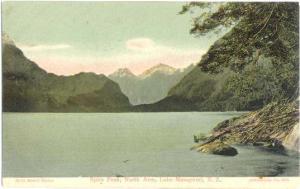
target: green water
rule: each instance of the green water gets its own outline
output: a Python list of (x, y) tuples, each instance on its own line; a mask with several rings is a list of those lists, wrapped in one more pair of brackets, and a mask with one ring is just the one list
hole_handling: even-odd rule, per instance
[(98, 176), (114, 176), (118, 175), (129, 176), (278, 176), (297, 176), (299, 164), (298, 154), (289, 155), (275, 154), (258, 148), (237, 146), (239, 153), (236, 157), (228, 157), (198, 153), (189, 149), (193, 144), (193, 135), (200, 132), (207, 133), (219, 122), (234, 116), (240, 115), (240, 113), (210, 113), (191, 112), (187, 113), (56, 113), (3, 113), (3, 177), (29, 177), (42, 176), (53, 177)]

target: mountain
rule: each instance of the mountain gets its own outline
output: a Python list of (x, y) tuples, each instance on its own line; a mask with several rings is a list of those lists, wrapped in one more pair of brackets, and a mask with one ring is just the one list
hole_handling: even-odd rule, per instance
[[(259, 146), (273, 152), (287, 154), (287, 149), (299, 151), (299, 100), (299, 56), (299, 5), (295, 3), (278, 2), (274, 3), (226, 3), (214, 13), (194, 25), (191, 32), (199, 35), (208, 33), (217, 27), (229, 25), (230, 20), (235, 23), (229, 32), (213, 44), (194, 69), (169, 92), (168, 97), (153, 105), (135, 107), (137, 111), (159, 111), (161, 106), (169, 105), (171, 111), (177, 103), (186, 101), (194, 105), (194, 110), (199, 111), (251, 110), (252, 111), (219, 123), (208, 136), (199, 135), (194, 137), (196, 144), (192, 149), (202, 152), (223, 155), (235, 156), (239, 152), (232, 146), (237, 144)], [(191, 3), (190, 6), (199, 5), (200, 10), (204, 4)], [(188, 11), (188, 6), (184, 6), (184, 11)], [(186, 110), (184, 105), (181, 109)]]
[(140, 75), (138, 76), (141, 78), (145, 78), (150, 76), (156, 73), (160, 73), (166, 75), (171, 75), (175, 73), (176, 71), (176, 69), (168, 65), (160, 63), (160, 64), (157, 65), (145, 71)]
[(121, 68), (119, 69), (110, 75), (110, 77), (120, 78), (129, 77), (127, 78), (133, 77), (137, 77), (127, 68)]
[[(227, 8), (241, 9), (238, 8), (249, 7), (244, 10), (253, 11), (250, 7), (253, 6), (258, 10), (267, 9), (274, 13), (267, 24), (261, 31), (257, 31), (257, 26), (266, 20), (264, 15), (259, 15), (259, 21), (255, 14), (240, 15), (244, 18), (240, 21), (227, 33), (213, 44), (209, 49), (207, 53), (203, 55), (198, 65), (169, 91), (167, 97), (157, 102), (150, 105), (140, 105), (135, 107), (135, 111), (188, 111), (192, 110), (197, 111), (246, 111), (259, 109), (272, 102), (288, 99), (295, 99), (298, 95), (299, 69), (299, 36), (298, 9), (298, 5), (291, 3), (283, 3), (251, 4), (243, 3), (237, 4), (233, 3), (229, 3)], [(209, 30), (209, 24), (198, 26), (198, 28), (204, 27), (199, 32), (203, 31), (205, 34), (205, 26)], [(207, 19), (207, 22), (218, 18), (218, 16)], [(276, 17), (275, 15), (282, 15), (282, 19)], [(185, 103), (192, 104), (186, 107)], [(224, 16), (222, 11), (219, 16)], [(219, 23), (219, 20), (211, 24)], [(289, 15), (289, 18), (283, 15)]]
[(81, 73), (70, 76), (59, 76), (49, 73), (42, 69), (35, 63), (26, 58), (21, 50), (15, 46), (13, 42), (4, 35), (3, 46), (3, 111), (6, 112), (104, 112), (125, 111), (131, 106), (128, 99), (121, 91), (118, 85), (103, 75), (97, 75), (93, 73)]
[[(208, 101), (211, 102), (209, 97), (213, 96), (218, 95), (222, 92), (222, 86), (224, 85), (224, 81), (228, 78), (231, 73), (230, 70), (216, 76), (212, 75), (208, 73), (202, 72), (199, 66), (195, 66), (181, 80), (169, 90), (167, 96), (159, 101), (152, 104), (144, 104), (138, 105), (134, 107), (134, 111), (142, 111), (158, 112), (162, 111), (166, 112), (171, 111), (211, 111), (211, 105), (207, 105)], [(220, 106), (215, 106), (215, 111), (221, 111)]]
[(194, 66), (192, 65), (182, 70), (176, 69), (167, 65), (163, 64), (159, 64), (145, 71), (139, 76), (134, 75), (131, 71), (125, 68), (120, 69), (108, 76), (112, 80), (119, 84), (122, 91), (129, 99), (130, 103), (134, 105), (143, 104), (147, 104), (156, 102), (162, 99), (167, 96), (169, 90), (181, 80), (189, 71), (193, 69)]

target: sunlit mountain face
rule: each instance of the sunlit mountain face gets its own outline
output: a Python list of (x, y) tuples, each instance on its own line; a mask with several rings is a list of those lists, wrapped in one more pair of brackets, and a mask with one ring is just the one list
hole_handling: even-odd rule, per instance
[(177, 69), (168, 65), (160, 63), (146, 70), (139, 75), (135, 75), (127, 68), (118, 69), (118, 70), (108, 76), (109, 78), (118, 83), (123, 93), (128, 97), (130, 102), (134, 105), (143, 104), (147, 104), (159, 101), (167, 96), (170, 89), (174, 86), (187, 74), (194, 68), (193, 64), (185, 68), (181, 69)]

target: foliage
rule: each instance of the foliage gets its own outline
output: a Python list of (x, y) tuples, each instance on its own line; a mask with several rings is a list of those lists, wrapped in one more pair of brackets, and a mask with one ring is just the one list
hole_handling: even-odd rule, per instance
[(263, 143), (270, 144), (275, 141), (279, 141), (280, 143), (284, 143), (287, 137), (293, 130), (295, 126), (299, 121), (299, 104), (295, 102), (290, 102), (276, 103), (274, 102), (267, 105), (263, 108), (257, 111), (247, 113), (239, 117), (232, 118), (224, 121), (218, 124), (213, 130), (211, 135), (205, 143), (194, 146), (194, 149), (199, 150), (203, 152), (208, 152), (214, 148), (214, 146), (220, 143), (233, 144), (250, 144)]
[[(174, 95), (189, 99), (196, 105), (198, 110), (205, 111), (248, 110), (255, 110), (260, 108), (271, 102), (286, 99), (293, 100), (298, 97), (298, 82), (299, 78), (298, 69), (299, 65), (298, 14), (298, 4), (290, 2), (274, 3), (251, 3), (247, 2), (239, 3), (212, 3), (196, 2), (185, 5), (181, 13), (190, 12), (193, 16), (198, 9), (197, 17), (193, 17), (194, 24), (191, 30), (192, 34), (199, 36), (227, 28), (231, 28), (231, 30), (212, 45), (206, 54), (204, 55), (196, 68), (189, 74), (176, 86), (169, 92), (170, 96)], [(207, 80), (214, 80), (214, 83), (207, 83)], [(207, 90), (211, 92), (206, 93)]]
[(191, 30), (191, 34), (204, 35), (212, 31), (219, 30), (227, 27), (234, 26), (232, 30), (212, 46), (209, 51), (202, 59), (199, 64), (203, 71), (213, 72), (217, 72), (221, 71), (223, 67), (229, 67), (235, 71), (239, 72), (248, 64), (255, 64), (261, 55), (273, 58), (273, 63), (283, 63), (298, 64), (299, 26), (298, 9), (299, 11), (298, 3), (288, 2), (264, 2), (266, 3), (259, 2), (253, 3), (247, 2), (233, 3), (214, 3), (194, 2), (183, 7), (182, 14), (196, 8), (204, 10), (199, 16), (193, 18), (193, 26)]

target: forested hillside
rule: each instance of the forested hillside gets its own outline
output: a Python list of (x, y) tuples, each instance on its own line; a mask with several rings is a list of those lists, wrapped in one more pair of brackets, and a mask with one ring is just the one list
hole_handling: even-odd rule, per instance
[(170, 99), (180, 99), (183, 101), (187, 101), (194, 105), (193, 109), (199, 111), (257, 110), (270, 102), (286, 99), (295, 99), (298, 95), (298, 88), (299, 44), (298, 3), (292, 3), (209, 3), (195, 2), (184, 6), (181, 13), (195, 12), (200, 9), (208, 10), (193, 18), (193, 26), (190, 33), (197, 36), (205, 35), (211, 32), (218, 32), (228, 28), (232, 28), (230, 31), (212, 45), (206, 54), (200, 60), (197, 67), (187, 75), (173, 88), (170, 91), (167, 98), (153, 105), (138, 106), (139, 110), (161, 111), (163, 106), (163, 111), (168, 109), (164, 105), (169, 104), (169, 111), (189, 110), (184, 107), (172, 108), (177, 101), (170, 102)]
[(15, 46), (11, 41), (7, 43), (4, 39), (3, 50), (3, 85), (4, 89), (3, 98), (3, 111), (6, 112), (99, 112), (122, 111), (128, 110), (130, 106), (128, 99), (121, 91), (118, 85), (103, 75), (97, 75), (93, 73), (81, 73), (71, 76), (66, 77), (47, 73), (36, 64), (25, 57), (22, 51)]
[[(276, 151), (283, 151), (287, 148), (299, 151), (299, 135), (298, 128), (299, 118), (298, 97), (299, 63), (299, 8), (298, 3), (285, 2), (271, 3), (248, 3), (224, 3), (217, 5), (217, 11), (208, 13), (199, 17), (194, 18), (194, 26), (190, 32), (197, 35), (204, 35), (209, 32), (219, 30), (225, 27), (233, 27), (230, 32), (217, 41), (202, 58), (198, 65), (198, 69), (192, 72), (171, 91), (170, 95), (182, 96), (186, 95), (183, 88), (190, 83), (195, 83), (195, 78), (202, 77), (204, 71), (220, 82), (224, 82), (216, 93), (211, 93), (206, 100), (194, 100), (202, 105), (197, 108), (214, 109), (218, 107), (222, 110), (257, 110), (236, 118), (225, 121), (217, 125), (206, 140), (193, 148), (203, 152), (224, 155), (236, 155), (238, 151), (227, 145), (234, 144), (244, 144), (261, 145)], [(207, 8), (213, 5), (209, 3), (191, 3), (184, 7), (182, 13), (187, 12), (195, 8)], [(202, 90), (194, 91), (187, 98), (198, 97)], [(223, 73), (227, 76), (218, 79)], [(212, 88), (208, 84), (206, 88)]]

